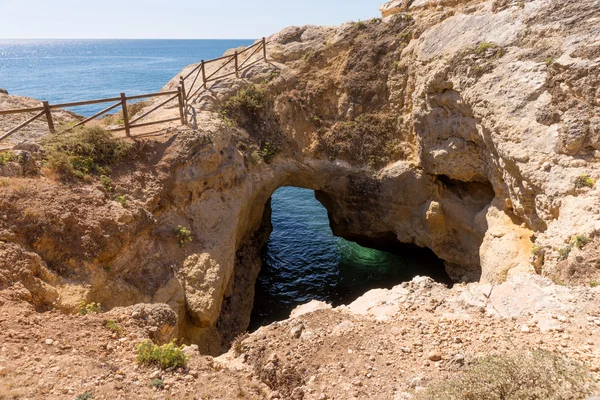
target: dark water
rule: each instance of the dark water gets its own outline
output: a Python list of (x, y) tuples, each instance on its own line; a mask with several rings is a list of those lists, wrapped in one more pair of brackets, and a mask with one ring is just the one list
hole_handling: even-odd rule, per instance
[(396, 255), (386, 252), (363, 247), (355, 243), (333, 236), (325, 209), (315, 198), (313, 191), (294, 187), (284, 187), (277, 190), (272, 197), (272, 216), (273, 232), (262, 253), (263, 267), (256, 286), (255, 306), (250, 329), (255, 329), (266, 323), (287, 318), (294, 307), (314, 299), (325, 301), (334, 305), (348, 304), (369, 290), (376, 288), (390, 288), (417, 275), (427, 275), (446, 283), (448, 279), (439, 260), (428, 250), (399, 249), (403, 255)]
[[(119, 96), (120, 91), (132, 95), (158, 91), (187, 65), (197, 63), (202, 59), (209, 59), (219, 57), (229, 48), (251, 45), (255, 40), (73, 40), (0, 40), (0, 87), (8, 90), (10, 94), (26, 96), (55, 103), (67, 102)], [(107, 106), (102, 104), (98, 106), (90, 106), (69, 109), (80, 114), (89, 115)]]

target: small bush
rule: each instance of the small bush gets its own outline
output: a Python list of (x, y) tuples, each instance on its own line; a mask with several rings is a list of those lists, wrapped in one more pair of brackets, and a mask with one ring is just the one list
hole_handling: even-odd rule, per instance
[(573, 243), (578, 249), (582, 249), (585, 245), (589, 243), (589, 241), (590, 241), (588, 237), (584, 235), (578, 235), (573, 238)]
[(76, 400), (88, 400), (93, 398), (93, 393), (90, 392), (86, 392), (86, 393), (79, 395), (76, 398)]
[(178, 238), (178, 242), (179, 246), (183, 248), (184, 247), (186, 242), (191, 242), (193, 241), (193, 237), (190, 229), (187, 228), (180, 225), (178, 225), (178, 226), (175, 230), (176, 237)]
[(231, 119), (244, 128), (255, 128), (259, 123), (261, 119), (261, 114), (266, 108), (267, 100), (266, 95), (263, 89), (255, 85), (251, 85), (245, 89), (241, 89), (232, 97), (225, 102), (221, 108), (220, 113), (224, 119)]
[(596, 181), (588, 175), (582, 174), (576, 179), (575, 183), (575, 187), (578, 188), (582, 188), (586, 187), (591, 188), (595, 185)]
[(4, 151), (0, 152), (0, 166), (5, 164), (8, 162), (20, 162), (20, 157), (9, 151)]
[(101, 175), (100, 177), (100, 181), (104, 188), (107, 192), (111, 192), (113, 190), (111, 178), (105, 175)]
[(136, 346), (138, 364), (143, 365), (155, 365), (165, 369), (172, 367), (183, 367), (187, 364), (188, 358), (183, 352), (183, 346), (177, 346), (175, 339), (170, 343), (160, 346), (154, 344), (149, 340), (145, 340)]
[(266, 142), (264, 147), (263, 148), (260, 152), (260, 154), (265, 162), (269, 164), (275, 156), (279, 153), (279, 149), (268, 142)]
[(559, 254), (559, 261), (562, 261), (568, 259), (569, 256), (572, 249), (572, 244), (571, 246), (570, 244), (565, 247), (558, 250)]
[(108, 320), (104, 322), (104, 327), (114, 333), (119, 334), (122, 332), (122, 329), (120, 325), (118, 324), (113, 320)]
[(124, 207), (127, 207), (128, 203), (128, 202), (127, 198), (123, 195), (115, 195), (113, 199)]
[(164, 381), (161, 379), (155, 378), (150, 381), (150, 386), (157, 389), (164, 389), (165, 385)]
[(102, 304), (93, 302), (88, 304), (83, 300), (81, 301), (80, 301), (78, 305), (79, 313), (80, 315), (97, 314), (101, 312), (101, 305)]
[(493, 355), (477, 360), (461, 375), (456, 378), (440, 384), (433, 385), (427, 390), (416, 395), (416, 400), (547, 400), (578, 400), (591, 395), (594, 387), (593, 380), (584, 367), (564, 359), (559, 356), (549, 352), (535, 350), (532, 354), (515, 356), (507, 355)]
[(42, 144), (46, 166), (64, 179), (71, 180), (76, 178), (81, 179), (89, 174), (96, 173), (105, 175), (110, 171), (110, 167), (123, 159), (131, 148), (131, 144), (123, 140), (113, 138), (111, 133), (99, 127), (92, 127), (48, 136)]
[(598, 281), (593, 280), (589, 282), (589, 286), (593, 288), (600, 286), (600, 282)]
[(540, 246), (536, 245), (533, 245), (532, 249), (531, 251), (532, 255), (538, 255), (541, 250)]

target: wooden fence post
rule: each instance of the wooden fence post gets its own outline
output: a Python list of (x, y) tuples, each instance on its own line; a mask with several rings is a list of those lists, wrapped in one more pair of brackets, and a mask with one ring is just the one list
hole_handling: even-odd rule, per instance
[(121, 101), (123, 116), (125, 132), (127, 137), (130, 137), (130, 129), (129, 118), (127, 110), (127, 99), (125, 93), (121, 93), (120, 95), (121, 97)]
[(178, 86), (177, 89), (179, 93), (179, 98), (178, 96), (179, 102), (179, 108), (181, 120), (181, 125), (186, 125), (185, 115), (184, 110), (184, 99), (183, 90), (181, 86)]
[(202, 74), (204, 89), (207, 89), (206, 74), (205, 68), (205, 64), (204, 60), (201, 60), (201, 64)]
[(48, 101), (43, 101), (43, 105), (49, 129), (51, 133), (55, 133), (55, 129), (52, 117), (50, 108), (49, 103)]
[(238, 54), (237, 50), (236, 50), (234, 55), (235, 61), (234, 60), (235, 66), (235, 70), (236, 78), (239, 78), (239, 73)]
[(263, 53), (264, 62), (265, 61), (267, 61), (266, 43), (266, 39), (264, 36), (262, 39)]
[(187, 95), (185, 87), (185, 80), (182, 75), (180, 78), (181, 99), (181, 105), (183, 108), (183, 112), (184, 110), (182, 117), (183, 117), (182, 121), (182, 125), (187, 125)]

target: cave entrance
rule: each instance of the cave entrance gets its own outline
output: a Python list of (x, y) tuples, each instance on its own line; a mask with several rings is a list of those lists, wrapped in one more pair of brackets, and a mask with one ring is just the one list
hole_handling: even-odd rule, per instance
[(378, 249), (363, 247), (358, 244), (333, 235), (329, 223), (327, 211), (316, 198), (313, 190), (289, 186), (279, 188), (273, 195), (271, 200), (273, 232), (261, 253), (262, 267), (256, 286), (254, 303), (249, 330), (253, 331), (263, 325), (288, 318), (292, 309), (313, 299), (324, 301), (336, 306), (349, 303), (373, 288), (391, 288), (418, 275), (430, 276), (440, 282), (451, 284), (442, 261), (429, 250), (399, 243), (392, 244), (388, 241)]

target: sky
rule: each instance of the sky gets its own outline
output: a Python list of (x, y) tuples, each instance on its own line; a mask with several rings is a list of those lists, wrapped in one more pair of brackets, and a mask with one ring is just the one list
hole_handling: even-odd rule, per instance
[(80, 0), (0, 0), (0, 39), (112, 38), (185, 39), (257, 38), (270, 35), (288, 26), (309, 24), (322, 25), (337, 25), (350, 20), (359, 21), (381, 16), (378, 10), (385, 0), (206, 0), (104, 0), (100, 1)]

